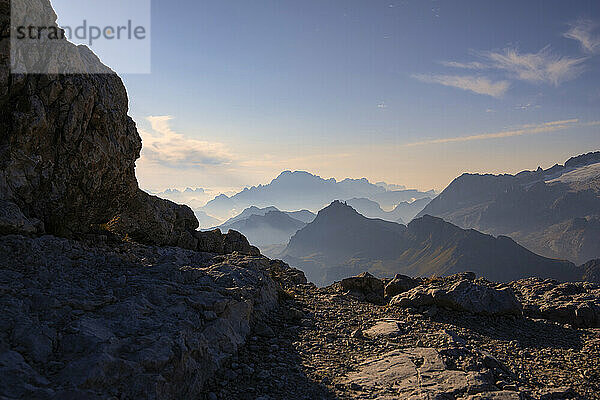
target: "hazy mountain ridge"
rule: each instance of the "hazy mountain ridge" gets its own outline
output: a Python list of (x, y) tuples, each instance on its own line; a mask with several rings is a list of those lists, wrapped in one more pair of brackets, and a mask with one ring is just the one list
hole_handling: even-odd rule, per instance
[(225, 219), (234, 215), (251, 206), (262, 207), (274, 206), (283, 210), (299, 210), (306, 209), (314, 212), (324, 207), (336, 199), (365, 198), (378, 202), (384, 208), (394, 208), (399, 202), (435, 196), (433, 191), (425, 192), (414, 190), (407, 190), (387, 191), (385, 187), (371, 183), (366, 179), (352, 179), (348, 178), (338, 181), (333, 178), (325, 179), (304, 171), (285, 171), (266, 185), (260, 185), (248, 188), (230, 197), (222, 194), (207, 203), (201, 210), (214, 217)]
[(292, 265), (304, 270), (308, 277), (321, 285), (365, 269), (379, 276), (389, 276), (398, 273), (417, 276), (446, 275), (467, 270), (471, 270), (490, 279), (504, 281), (533, 276), (550, 277), (561, 280), (579, 280), (583, 275), (582, 270), (569, 262), (549, 259), (535, 254), (506, 237), (495, 237), (472, 230), (464, 230), (439, 218), (426, 216), (413, 220), (408, 226), (362, 216), (352, 208), (340, 202), (335, 202), (319, 212), (316, 219), (294, 235), (282, 255), (284, 260)]
[(428, 197), (423, 198), (409, 203), (405, 201), (400, 203), (390, 211), (384, 211), (377, 202), (364, 198), (353, 198), (346, 201), (347, 204), (351, 206), (362, 215), (371, 218), (377, 218), (389, 221), (403, 224), (412, 220), (432, 199)]
[(456, 179), (435, 199), (420, 212), (418, 216), (428, 214), (441, 217), (463, 228), (472, 228), (496, 235), (501, 234), (510, 236), (526, 247), (538, 253), (549, 257), (568, 259), (577, 263), (600, 257), (600, 151), (571, 158), (563, 165), (557, 165), (546, 170), (524, 171), (515, 175), (490, 175), (464, 174)]
[(294, 218), (283, 212), (275, 209), (270, 210), (263, 214), (253, 214), (241, 219), (238, 219), (229, 224), (225, 224), (219, 227), (223, 232), (232, 229), (241, 233), (254, 245), (259, 246), (271, 245), (287, 243), (290, 237), (307, 224)]
[[(214, 192), (211, 190), (198, 187), (193, 188), (189, 187), (182, 190), (175, 188), (168, 188), (159, 192), (146, 190), (147, 192), (158, 197), (181, 204), (185, 204), (192, 208), (196, 213), (198, 215), (203, 215), (198, 213), (199, 209), (203, 206), (210, 200), (214, 198)], [(201, 219), (200, 226), (212, 226), (210, 225), (203, 224)], [(213, 216), (206, 214), (210, 217)]]

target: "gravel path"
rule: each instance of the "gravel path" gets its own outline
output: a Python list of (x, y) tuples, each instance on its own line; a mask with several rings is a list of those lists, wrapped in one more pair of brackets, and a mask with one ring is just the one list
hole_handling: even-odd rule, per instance
[[(494, 398), (501, 399), (600, 399), (600, 329), (578, 329), (548, 321), (517, 317), (481, 317), (438, 308), (404, 309), (361, 302), (350, 295), (341, 292), (338, 286), (319, 289), (311, 285), (289, 285), (278, 309), (264, 323), (255, 327), (251, 339), (217, 376), (205, 396), (209, 399), (328, 399), (431, 398), (456, 399)], [(412, 382), (411, 376), (399, 383), (401, 379), (395, 376), (396, 382), (380, 382), (366, 385), (355, 382), (370, 382), (365, 376), (365, 366), (385, 360), (393, 350), (428, 351), (444, 361), (445, 370), (423, 373), (423, 365), (432, 360), (410, 357), (419, 382)], [(454, 391), (444, 391), (441, 383), (448, 375), (458, 377)], [(367, 378), (380, 379), (386, 373), (380, 372)], [(423, 379), (427, 380), (434, 389), (423, 387)], [(475, 384), (469, 377), (473, 376), (477, 377)]]

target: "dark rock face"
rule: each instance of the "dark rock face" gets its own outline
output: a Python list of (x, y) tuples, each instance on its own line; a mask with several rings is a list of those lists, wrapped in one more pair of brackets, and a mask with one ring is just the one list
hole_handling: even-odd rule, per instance
[(17, 205), (11, 202), (0, 200), (0, 235), (5, 234), (21, 233), (32, 234), (43, 230), (43, 226), (42, 222), (36, 219), (29, 219), (24, 216)]
[[(141, 148), (141, 140), (132, 119), (128, 117), (128, 97), (120, 78), (115, 74), (60, 75), (15, 75), (10, 73), (10, 42), (9, 37), (11, 4), (9, 0), (0, 0), (0, 22), (2, 36), (0, 48), (0, 125), (2, 132), (0, 139), (0, 197), (17, 205), (25, 216), (43, 221), (47, 232), (69, 236), (87, 229), (92, 225), (106, 222), (114, 216), (115, 210), (123, 210), (138, 191), (134, 168)], [(30, 3), (34, 12), (52, 13), (47, 18), (56, 19), (48, 1)], [(97, 58), (95, 64), (102, 65)]]
[(583, 279), (584, 281), (600, 283), (600, 259), (595, 259), (597, 260), (592, 260), (582, 265), (581, 268), (584, 273)]
[[(0, 201), (0, 233), (40, 234), (45, 232), (66, 237), (76, 237), (83, 233), (105, 229), (127, 239), (149, 244), (177, 246), (190, 249), (223, 252), (239, 251), (253, 253), (257, 252), (236, 234), (216, 239), (219, 245), (204, 247), (203, 235), (195, 233), (198, 223), (190, 208), (151, 196), (139, 189), (135, 175), (135, 161), (139, 157), (142, 144), (134, 122), (128, 115), (128, 97), (121, 79), (100, 62), (87, 48), (64, 42), (64, 56), (85, 64), (88, 71), (100, 73), (61, 75), (18, 75), (10, 73), (10, 42), (9, 37), (11, 4), (9, 0), (0, 0), (0, 91)], [(55, 24), (56, 17), (48, 0), (40, 0), (25, 4), (35, 13), (41, 13), (51, 24)]]
[(205, 232), (195, 232), (194, 235), (198, 242), (198, 248), (206, 249), (206, 251), (222, 254), (227, 254), (236, 251), (246, 254), (255, 255), (259, 255), (260, 251), (255, 247), (250, 245), (245, 236), (238, 232), (231, 230), (226, 234), (222, 234), (220, 230), (216, 228), (216, 230)]

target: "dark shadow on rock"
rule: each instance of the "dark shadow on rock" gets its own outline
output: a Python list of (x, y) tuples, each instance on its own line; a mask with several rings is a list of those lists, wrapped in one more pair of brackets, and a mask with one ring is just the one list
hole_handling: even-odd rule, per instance
[(303, 365), (301, 356), (292, 344), (300, 339), (299, 333), (304, 329), (314, 329), (314, 322), (309, 315), (302, 312), (300, 303), (294, 300), (288, 299), (282, 301), (280, 307), (272, 312), (265, 320), (257, 324), (247, 342), (225, 367), (221, 369), (206, 389), (206, 399), (227, 399), (252, 400), (263, 398), (272, 400), (321, 399), (334, 400), (339, 398), (322, 382), (316, 382), (309, 377), (309, 367)]

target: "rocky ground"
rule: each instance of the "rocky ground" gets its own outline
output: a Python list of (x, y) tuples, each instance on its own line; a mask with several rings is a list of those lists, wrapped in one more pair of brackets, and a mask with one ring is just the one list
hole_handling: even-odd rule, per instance
[(380, 399), (600, 399), (600, 285), (585, 283), (562, 283), (532, 278), (506, 284), (491, 283), (467, 273), (444, 278), (420, 279), (398, 276), (390, 282), (364, 274), (321, 289), (307, 283), (303, 273), (266, 257), (238, 254), (220, 255), (167, 247), (148, 246), (111, 240), (110, 236), (90, 236), (80, 242), (46, 235), (37, 238), (9, 235), (0, 238), (0, 399), (112, 399)]
[(311, 284), (287, 286), (289, 297), (271, 314), (265, 324), (259, 325), (248, 343), (227, 364), (212, 381), (205, 398), (210, 399), (509, 399), (600, 399), (600, 328), (577, 328), (570, 324), (512, 314), (486, 315), (435, 305), (421, 306), (417, 308), (373, 304), (364, 300), (366, 296), (345, 291), (339, 284), (320, 289)]
[(158, 247), (111, 241), (105, 236), (92, 236), (82, 242), (47, 236), (35, 238), (9, 235), (0, 237), (0, 370), (0, 399), (90, 400), (95, 399), (169, 399), (198, 398), (203, 392), (204, 382), (244, 343), (253, 323), (278, 304), (279, 287), (270, 277), (268, 271), (275, 265), (281, 272), (287, 267), (264, 257), (238, 254), (218, 255), (168, 247)]

